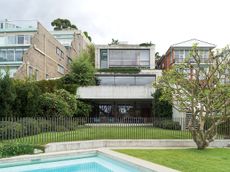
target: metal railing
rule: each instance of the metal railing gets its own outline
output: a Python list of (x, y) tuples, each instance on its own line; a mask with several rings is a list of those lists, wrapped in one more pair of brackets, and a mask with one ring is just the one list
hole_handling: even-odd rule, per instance
[[(134, 117), (126, 118), (127, 117), (119, 118), (106, 117), (100, 118), (72, 118), (54, 117), (50, 118), (46, 117), (38, 117), (34, 118), (26, 117), (21, 117), (19, 118), (15, 117), (9, 118), (0, 118), (0, 142), (19, 142), (31, 144), (44, 144), (52, 142), (77, 141), (84, 140), (107, 139), (191, 139), (191, 135), (186, 126), (186, 118), (176, 118), (172, 119), (160, 118), (143, 118), (139, 117), (135, 118)], [(220, 125), (217, 129), (217, 139), (224, 139), (230, 137), (230, 121), (228, 121)]]

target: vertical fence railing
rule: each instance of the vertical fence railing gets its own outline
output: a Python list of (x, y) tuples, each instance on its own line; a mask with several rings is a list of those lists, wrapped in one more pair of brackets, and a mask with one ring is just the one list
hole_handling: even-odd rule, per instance
[[(0, 142), (18, 142), (32, 144), (44, 144), (52, 142), (74, 141), (102, 139), (191, 139), (191, 135), (187, 128), (188, 120), (184, 118), (176, 118), (172, 119), (162, 118), (158, 118), (126, 117), (120, 118), (108, 117), (110, 118), (102, 117), (100, 118), (96, 117), (77, 117), (79, 118), (71, 117), (32, 117), (5, 117), (0, 119)], [(221, 124), (216, 128), (217, 132), (217, 139), (230, 139), (230, 120), (228, 120)], [(207, 129), (210, 125), (208, 122), (205, 129)]]

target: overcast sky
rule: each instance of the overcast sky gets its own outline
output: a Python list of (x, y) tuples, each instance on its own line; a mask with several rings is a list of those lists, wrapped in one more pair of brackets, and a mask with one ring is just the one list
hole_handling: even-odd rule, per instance
[(170, 45), (193, 38), (195, 38), (215, 44), (220, 48), (230, 43), (230, 0), (0, 0), (0, 18), (12, 20), (31, 19), (39, 20), (44, 26), (51, 30), (50, 24), (53, 19), (60, 18), (67, 18), (81, 30), (89, 33), (92, 38), (94, 43), (99, 44), (106, 44), (111, 42), (112, 37), (121, 41), (128, 41), (128, 43), (138, 44), (144, 42), (151, 42), (156, 44), (156, 50), (162, 54), (168, 49)]

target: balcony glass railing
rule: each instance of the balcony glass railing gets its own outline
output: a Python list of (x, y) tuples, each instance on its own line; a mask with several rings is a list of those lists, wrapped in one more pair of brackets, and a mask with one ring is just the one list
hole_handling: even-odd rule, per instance
[(0, 21), (0, 32), (4, 32), (17, 31), (33, 31), (37, 30), (37, 21), (35, 20), (13, 20), (15, 21), (3, 20), (5, 21)]

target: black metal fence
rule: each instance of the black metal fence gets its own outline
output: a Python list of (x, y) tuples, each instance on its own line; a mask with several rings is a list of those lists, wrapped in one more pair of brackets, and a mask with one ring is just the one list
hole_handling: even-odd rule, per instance
[[(35, 144), (44, 144), (52, 142), (75, 141), (85, 140), (104, 139), (191, 139), (191, 135), (187, 128), (187, 120), (184, 118), (169, 119), (157, 118), (136, 118), (132, 117), (128, 118), (105, 118), (107, 117), (99, 118), (68, 118), (58, 117), (48, 118), (36, 117), (38, 118), (21, 117), (19, 118), (14, 117), (10, 118), (0, 118), (0, 142), (19, 142)], [(217, 138), (220, 139), (230, 138), (230, 120), (218, 126), (217, 131), (218, 133)]]

